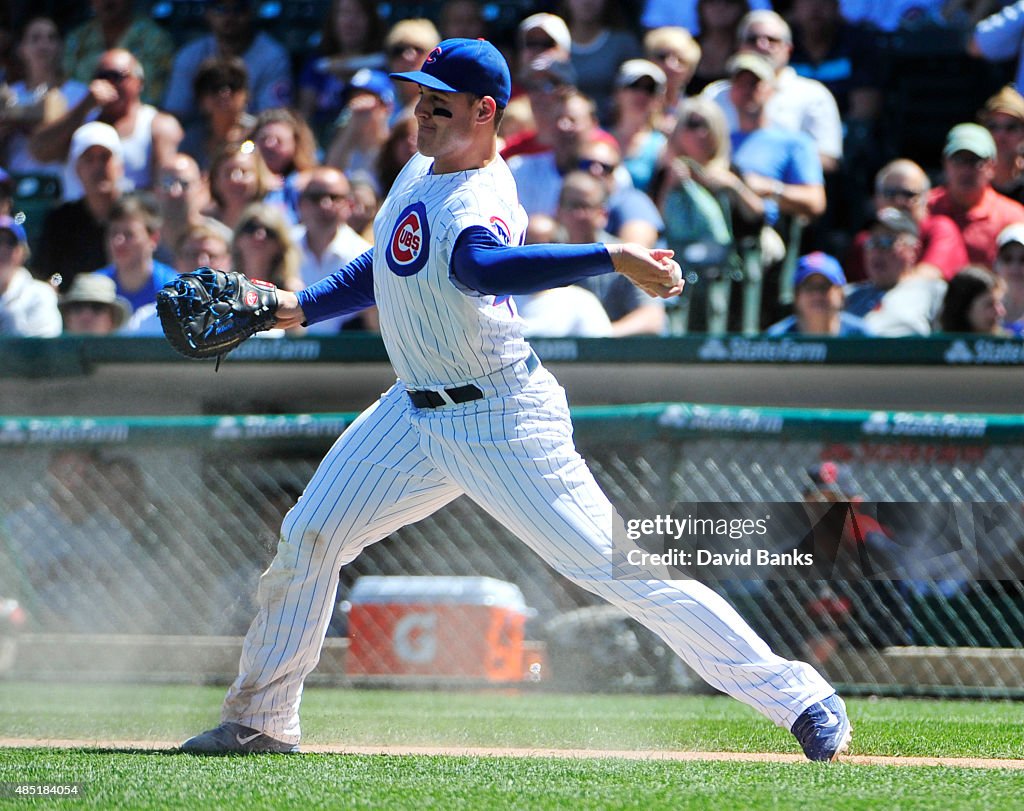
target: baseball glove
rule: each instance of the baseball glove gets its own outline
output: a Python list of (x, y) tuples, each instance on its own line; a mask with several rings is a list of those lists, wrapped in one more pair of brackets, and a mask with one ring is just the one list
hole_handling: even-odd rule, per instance
[(157, 294), (156, 308), (165, 335), (170, 343), (179, 353), (192, 358), (221, 357), (257, 332), (273, 328), (278, 305), (277, 288), (270, 283), (251, 280), (236, 271), (227, 272), (203, 267), (182, 275), (165, 285)]

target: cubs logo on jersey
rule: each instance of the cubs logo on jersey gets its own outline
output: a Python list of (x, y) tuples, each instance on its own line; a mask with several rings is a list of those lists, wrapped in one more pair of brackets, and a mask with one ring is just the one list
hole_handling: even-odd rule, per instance
[(491, 229), (495, 232), (499, 239), (506, 245), (511, 245), (512, 241), (511, 229), (506, 222), (499, 217), (495, 216), (491, 216), (489, 220)]
[(421, 201), (406, 207), (398, 217), (385, 251), (386, 262), (391, 271), (399, 276), (411, 276), (422, 270), (428, 260), (430, 235), (425, 206)]

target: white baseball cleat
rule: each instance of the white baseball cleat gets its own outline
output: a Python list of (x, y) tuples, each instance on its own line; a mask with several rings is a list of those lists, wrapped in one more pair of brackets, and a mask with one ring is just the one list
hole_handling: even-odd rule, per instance
[(226, 722), (217, 727), (190, 738), (181, 745), (181, 751), (192, 754), (256, 754), (269, 753), (284, 754), (299, 753), (298, 744), (291, 744), (277, 740), (255, 729), (232, 722)]

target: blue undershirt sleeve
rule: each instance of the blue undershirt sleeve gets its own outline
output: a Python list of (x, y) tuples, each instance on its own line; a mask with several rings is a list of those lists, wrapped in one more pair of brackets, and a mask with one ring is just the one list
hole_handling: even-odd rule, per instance
[(578, 244), (541, 244), (510, 247), (501, 242), (493, 232), (482, 226), (470, 226), (461, 232), (456, 241), (450, 261), (450, 275), (460, 288), (487, 295), (509, 295), (526, 294), (571, 284), (582, 279), (614, 271), (610, 255), (602, 243)]
[(371, 248), (329, 276), (296, 293), (300, 305), (306, 318), (305, 325), (312, 324), (334, 317), (355, 313), (375, 304), (373, 285), (373, 249)]

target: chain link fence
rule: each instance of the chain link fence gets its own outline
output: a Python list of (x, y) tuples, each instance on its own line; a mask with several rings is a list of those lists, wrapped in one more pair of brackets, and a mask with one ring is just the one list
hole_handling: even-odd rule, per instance
[[(713, 582), (780, 654), (815, 661), (837, 682), (857, 689), (892, 692), (1009, 695), (1024, 693), (1024, 665), (1017, 655), (1024, 642), (1024, 527), (1018, 506), (1024, 502), (1024, 418), (814, 412), (674, 406), (581, 409), (576, 421), (578, 446), (610, 498), (624, 513), (656, 503), (802, 501), (809, 490), (808, 467), (827, 459), (847, 466), (858, 494), (871, 501), (994, 503), (1008, 506), (993, 548), (980, 548), (979, 534), (965, 540), (975, 558), (986, 560), (983, 577), (902, 580)], [(26, 615), (23, 631), (44, 634), (130, 634), (234, 637), (243, 635), (254, 613), (256, 580), (272, 558), (281, 518), (302, 490), (345, 417), (207, 418), (126, 422), (96, 420), (8, 421), (0, 431), (0, 598), (16, 599)], [(699, 689), (687, 671), (645, 630), (553, 573), (538, 557), (468, 499), (459, 499), (438, 513), (376, 544), (340, 573), (338, 604), (327, 635), (343, 639), (350, 629), (346, 603), (358, 578), (370, 575), (488, 577), (517, 585), (530, 611), (525, 637), (545, 643), (551, 672), (569, 686), (597, 689)]]

